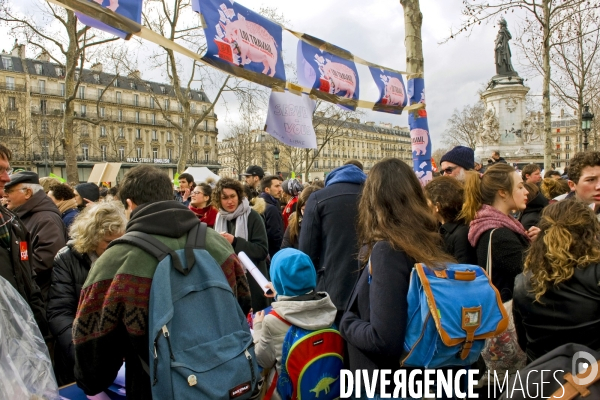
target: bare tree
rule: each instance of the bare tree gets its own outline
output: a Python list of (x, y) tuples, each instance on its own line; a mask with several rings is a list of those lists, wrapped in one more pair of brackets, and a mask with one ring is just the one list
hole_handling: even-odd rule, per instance
[[(544, 118), (544, 162), (546, 169), (550, 169), (552, 153), (550, 87), (551, 89), (551, 53), (552, 47), (556, 46), (562, 41), (552, 39), (565, 24), (578, 14), (588, 10), (597, 9), (600, 4), (586, 0), (475, 0), (471, 2), (463, 2), (463, 14), (467, 18), (462, 22), (458, 31), (453, 31), (446, 40), (453, 38), (462, 32), (471, 32), (476, 26), (499, 17), (509, 12), (522, 11), (526, 13), (525, 24), (532, 29), (540, 32), (538, 50), (541, 55), (540, 69), (543, 76), (542, 103)], [(586, 30), (582, 35), (588, 35)]]
[(477, 133), (485, 111), (485, 106), (481, 100), (473, 105), (467, 105), (460, 110), (455, 109), (452, 115), (447, 122), (447, 128), (445, 132), (443, 142), (450, 146), (463, 145), (471, 148), (475, 150), (477, 142)]
[(26, 96), (24, 92), (20, 92), (20, 88), (16, 86), (12, 89), (16, 91), (14, 95), (0, 97), (0, 141), (8, 147), (12, 152), (15, 160), (21, 159), (26, 160), (29, 156), (33, 156), (33, 130), (31, 126), (28, 122), (27, 114), (29, 111), (29, 106), (26, 100)]
[(242, 112), (238, 122), (234, 123), (230, 126), (230, 130), (226, 138), (223, 142), (228, 148), (228, 152), (233, 160), (233, 165), (238, 174), (242, 173), (249, 166), (256, 163), (256, 157), (259, 149), (259, 145), (261, 126), (264, 122), (258, 112), (247, 105), (242, 108)]

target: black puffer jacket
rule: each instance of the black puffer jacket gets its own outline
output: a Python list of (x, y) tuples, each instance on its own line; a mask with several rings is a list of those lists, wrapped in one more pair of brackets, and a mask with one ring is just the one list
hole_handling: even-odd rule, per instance
[(533, 226), (537, 226), (540, 220), (542, 211), (549, 203), (548, 199), (540, 192), (531, 202), (528, 202), (526, 208), (519, 219), (524, 228), (527, 230)]
[(455, 222), (449, 222), (442, 224), (439, 230), (443, 238), (446, 252), (454, 257), (459, 263), (477, 265), (477, 255), (474, 247), (473, 248), (468, 240), (469, 227), (462, 221), (457, 221)]
[(57, 350), (55, 353), (56, 373), (60, 386), (75, 381), (74, 372), (74, 349), (72, 341), (72, 326), (76, 313), (82, 287), (86, 280), (91, 266), (91, 260), (87, 254), (81, 254), (72, 247), (72, 241), (59, 251), (54, 260), (54, 265), (52, 273), (52, 281), (49, 294), (47, 308), (47, 314), (50, 331), (57, 341)]

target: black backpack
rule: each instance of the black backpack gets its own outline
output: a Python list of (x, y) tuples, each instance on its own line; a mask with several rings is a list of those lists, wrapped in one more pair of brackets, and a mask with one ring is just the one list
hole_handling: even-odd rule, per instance
[(520, 370), (508, 380), (508, 384), (500, 398), (501, 400), (516, 399), (525, 399), (554, 398), (563, 400), (584, 399), (600, 399), (600, 360), (600, 353), (580, 344), (569, 343), (557, 348), (536, 360)]

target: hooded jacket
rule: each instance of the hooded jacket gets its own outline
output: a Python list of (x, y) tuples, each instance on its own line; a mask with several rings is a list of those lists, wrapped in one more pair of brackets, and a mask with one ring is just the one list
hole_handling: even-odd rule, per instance
[[(321, 292), (317, 293), (313, 292), (306, 295), (293, 297), (283, 296), (278, 296), (277, 301), (272, 304), (273, 309), (283, 318), (291, 324), (307, 330), (316, 330), (328, 328), (333, 324), (336, 314), (336, 309), (327, 293)], [(254, 332), (255, 352), (258, 364), (265, 369), (276, 365), (277, 372), (281, 373), (282, 348), (285, 336), (290, 326), (273, 315), (267, 314), (263, 321), (254, 324)], [(273, 399), (280, 399), (279, 393), (275, 390)]]
[(264, 214), (266, 231), (267, 231), (269, 254), (271, 258), (279, 251), (283, 239), (284, 227), (283, 219), (279, 205), (279, 201), (269, 194), (264, 192), (259, 195), (266, 203), (266, 208)]
[[(127, 363), (126, 386), (128, 399), (152, 399), (150, 378), (143, 370), (140, 357), (148, 364), (148, 334), (149, 296), (153, 278), (158, 262), (153, 256), (134, 246), (126, 244), (116, 244), (105, 251), (92, 268), (82, 289), (79, 305), (73, 326), (73, 338), (75, 353), (75, 374), (78, 384), (87, 395), (95, 395), (111, 385), (124, 359)], [(139, 205), (132, 213), (126, 232), (138, 231), (150, 234), (174, 250), (184, 248), (189, 230), (199, 222), (195, 215), (184, 205), (174, 200)], [(230, 284), (234, 283), (233, 292), (245, 313), (249, 308), (248, 284), (240, 262), (228, 242), (212, 229), (207, 229), (206, 249), (222, 268)]]
[(357, 278), (356, 270), (358, 250), (356, 228), (356, 218), (358, 211), (358, 202), (366, 176), (357, 166), (349, 164), (335, 169), (327, 176), (325, 183), (326, 187), (311, 194), (306, 204), (300, 233), (298, 249), (310, 256), (317, 271), (317, 290), (327, 292), (340, 312), (344, 310), (349, 297)]
[(41, 189), (23, 204), (14, 210), (30, 233), (31, 255), (31, 263), (36, 274), (36, 281), (46, 302), (51, 282), (51, 276), (54, 258), (58, 251), (66, 245), (67, 239), (67, 232), (60, 213), (58, 209), (51, 199)]

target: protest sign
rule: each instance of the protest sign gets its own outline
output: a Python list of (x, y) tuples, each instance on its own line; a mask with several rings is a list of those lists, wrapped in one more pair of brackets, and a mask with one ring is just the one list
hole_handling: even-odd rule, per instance
[(316, 135), (312, 123), (312, 119), (316, 104), (307, 94), (297, 95), (287, 91), (283, 92), (272, 91), (270, 98), (265, 129), (269, 134), (284, 144), (296, 147), (317, 149)]

